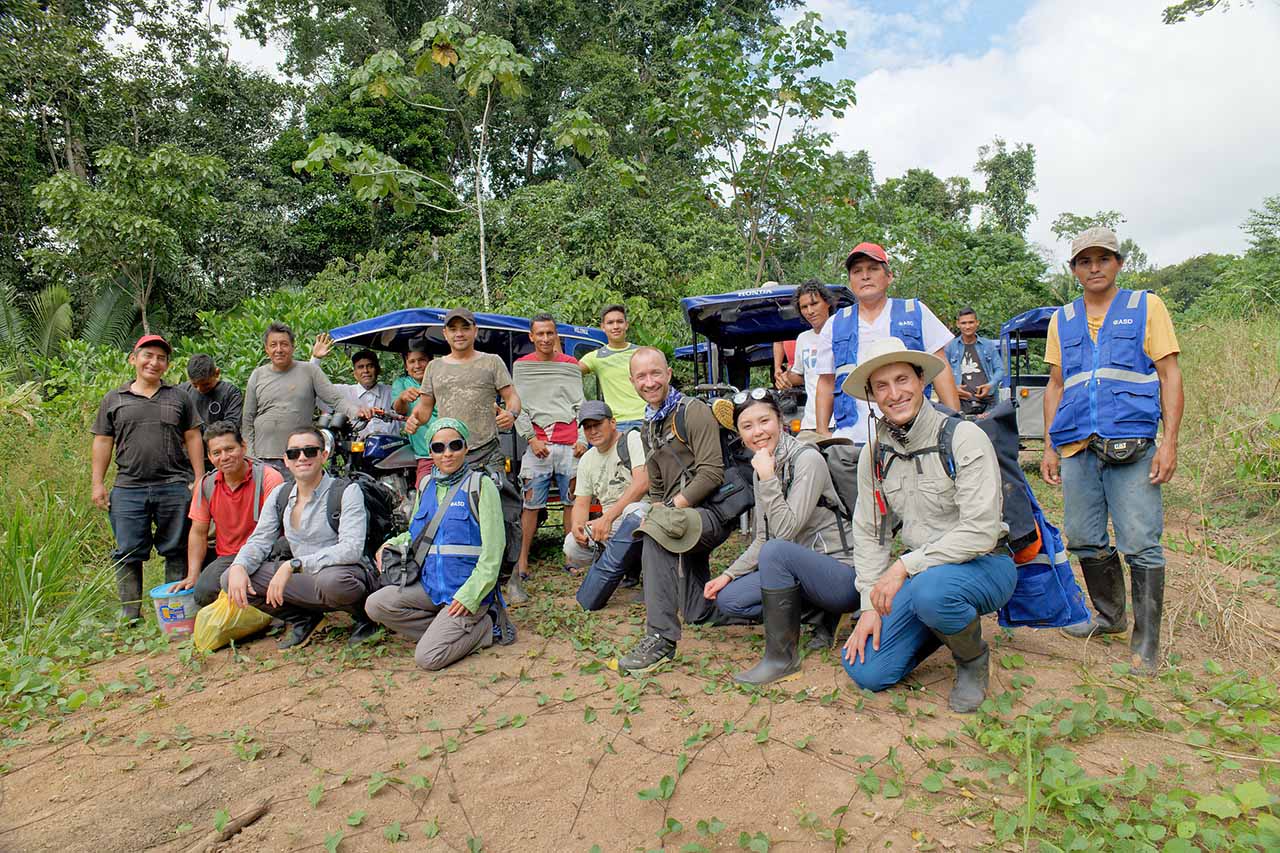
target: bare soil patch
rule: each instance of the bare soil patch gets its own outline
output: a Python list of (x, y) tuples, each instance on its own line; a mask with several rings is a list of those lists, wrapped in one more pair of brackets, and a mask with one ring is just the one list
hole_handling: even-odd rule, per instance
[[(437, 675), (415, 669), (409, 645), (393, 640), (350, 652), (340, 620), (304, 651), (282, 654), (266, 639), (183, 663), (180, 650), (118, 658), (96, 667), (92, 676), (113, 690), (107, 703), (34, 726), (0, 753), (0, 851), (200, 850), (214, 828), (270, 798), (268, 812), (222, 845), (225, 850), (322, 850), (342, 832), (338, 850), (590, 851), (736, 849), (764, 838), (773, 850), (831, 849), (842, 832), (847, 849), (973, 850), (996, 846), (992, 815), (1021, 801), (1000, 764), (1017, 769), (1017, 757), (992, 745), (978, 721), (946, 711), (951, 662), (935, 653), (907, 684), (876, 696), (858, 694), (830, 651), (809, 656), (801, 674), (761, 693), (736, 688), (730, 675), (757, 660), (761, 628), (689, 630), (672, 667), (645, 679), (622, 678), (607, 663), (641, 629), (643, 610), (624, 589), (601, 615), (578, 612), (571, 578), (543, 566), (533, 585), (535, 602), (516, 611), (519, 643), (486, 650)], [(992, 617), (985, 627), (994, 644), (991, 694), (1004, 704), (994, 715), (1011, 721), (1046, 700), (1075, 699), (1098, 690), (1120, 708), (1127, 696), (1148, 698), (1160, 719), (1184, 717), (1212, 686), (1199, 662), (1210, 656), (1272, 679), (1277, 645), (1263, 632), (1234, 663), (1231, 648), (1210, 648), (1211, 634), (1186, 606), (1171, 635), (1178, 674), (1147, 682), (1122, 674), (1128, 641), (1078, 643), (1051, 631), (998, 632)], [(1109, 726), (1067, 744), (1090, 775), (1116, 776), (1132, 765), (1177, 766), (1187, 785), (1211, 790), (1254, 776), (1265, 755), (1244, 745), (1193, 746), (1184, 733), (1141, 723)], [(1204, 571), (1204, 558), (1171, 553), (1171, 600), (1192, 594), (1191, 573)], [(1251, 617), (1274, 631), (1275, 607), (1255, 602)]]

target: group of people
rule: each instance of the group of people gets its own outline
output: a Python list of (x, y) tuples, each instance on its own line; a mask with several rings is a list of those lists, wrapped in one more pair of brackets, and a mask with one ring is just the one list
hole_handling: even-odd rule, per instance
[[(777, 359), (773, 386), (744, 389), (720, 410), (677, 389), (664, 352), (629, 342), (626, 307), (610, 304), (600, 314), (607, 345), (579, 360), (563, 353), (554, 317), (540, 313), (529, 324), (533, 351), (511, 364), (475, 349), (476, 319), (468, 309), (452, 309), (443, 320), (449, 354), (433, 359), (419, 341), (404, 354), (405, 374), (391, 386), (379, 383), (378, 355), (365, 349), (353, 355), (354, 385), (332, 385), (317, 364), (333, 343), (320, 335), (309, 363), (294, 361), (294, 332), (274, 322), (263, 336), (268, 362), (252, 372), (243, 399), (205, 355), (191, 357), (184, 387), (163, 383), (172, 347), (158, 335), (143, 336), (132, 351), (135, 379), (105, 396), (93, 429), (93, 500), (110, 512), (124, 615), (138, 619), (142, 565), (153, 547), (165, 558), (165, 579), (193, 589), (202, 606), (224, 591), (236, 604), (257, 606), (282, 620), (281, 648), (305, 644), (328, 611), (348, 611), (356, 644), (387, 628), (416, 642), (416, 663), (435, 670), (515, 633), (504, 608), (525, 601), (530, 547), (553, 488), (564, 505), (564, 567), (581, 578), (576, 600), (587, 611), (603, 608), (620, 585), (643, 587), (644, 636), (617, 661), (620, 672), (645, 673), (673, 656), (684, 624), (764, 623), (763, 660), (735, 677), (743, 683), (767, 684), (799, 669), (802, 625), (812, 625), (811, 648), (833, 645), (843, 614), (858, 614), (839, 659), (862, 688), (881, 691), (900, 681), (941, 645), (949, 649), (957, 667), (949, 705), (959, 712), (974, 711), (985, 697), (990, 661), (979, 620), (1011, 599), (1018, 576), (1002, 515), (1002, 481), (993, 443), (974, 422), (1000, 398), (1002, 362), (971, 309), (959, 311), (955, 336), (922, 301), (888, 296), (894, 273), (884, 248), (863, 242), (844, 261), (854, 304), (837, 309), (833, 292), (817, 281), (796, 288), (794, 306), (811, 328)], [(1079, 638), (1127, 630), (1123, 563), (1128, 563), (1134, 618), (1131, 645), (1134, 669), (1153, 673), (1158, 665), (1163, 583), (1161, 486), (1174, 475), (1182, 402), (1177, 343), (1169, 313), (1155, 294), (1116, 287), (1123, 260), (1115, 233), (1094, 227), (1072, 241), (1070, 266), (1084, 294), (1056, 311), (1048, 332), (1043, 478), (1064, 490), (1064, 529), (1098, 616), (1063, 631)], [(362, 487), (326, 473), (329, 448), (312, 423), (317, 406), (364, 418), (379, 408), (397, 411), (418, 457), (418, 495), (408, 530), (385, 543), (370, 543)], [(743, 510), (727, 478), (725, 429), (733, 430), (750, 457), (751, 541), (727, 568), (712, 578), (710, 556), (729, 536)], [(502, 587), (504, 556), (515, 551), (499, 491), (507, 476), (498, 432), (511, 428), (521, 436), (519, 553)], [(839, 491), (825, 452), (845, 444), (856, 459), (856, 490)], [(807, 392), (800, 433), (790, 433), (777, 390), (803, 386)], [(603, 400), (585, 399), (583, 375), (595, 374)], [(118, 471), (109, 495), (104, 480), (113, 451)]]

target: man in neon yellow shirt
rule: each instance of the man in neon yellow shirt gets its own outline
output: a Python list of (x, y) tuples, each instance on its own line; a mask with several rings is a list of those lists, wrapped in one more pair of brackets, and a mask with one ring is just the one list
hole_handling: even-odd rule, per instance
[(595, 374), (602, 394), (617, 420), (617, 429), (621, 432), (643, 425), (645, 403), (635, 390), (630, 378), (630, 359), (638, 347), (627, 341), (628, 324), (625, 305), (611, 304), (602, 309), (600, 327), (608, 339), (607, 345), (584, 356), (579, 363), (582, 374)]

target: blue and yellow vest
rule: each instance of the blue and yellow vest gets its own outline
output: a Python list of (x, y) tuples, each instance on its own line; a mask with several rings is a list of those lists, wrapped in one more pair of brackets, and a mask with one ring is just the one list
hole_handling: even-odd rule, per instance
[[(842, 386), (848, 375), (856, 368), (859, 348), (859, 332), (858, 307), (856, 303), (837, 312), (830, 321), (833, 325), (831, 336), (833, 361), (835, 368), (835, 386), (833, 402), (833, 412), (837, 429), (855, 426), (859, 417), (856, 399), (844, 393)], [(923, 332), (923, 315), (917, 299), (901, 299), (889, 297), (890, 334), (903, 342), (907, 349), (924, 351)]]
[(1056, 314), (1060, 342), (1063, 395), (1054, 417), (1049, 437), (1056, 448), (1097, 435), (1106, 439), (1155, 438), (1161, 414), (1159, 377), (1154, 363), (1144, 350), (1148, 292), (1119, 289), (1099, 329), (1096, 343), (1089, 335), (1083, 298), (1061, 307)]
[[(451, 602), (458, 589), (468, 580), (476, 566), (481, 552), (481, 529), (478, 519), (471, 510), (466, 483), (453, 492), (453, 497), (427, 554), (422, 563), (421, 583), (434, 604), (442, 606)], [(434, 482), (428, 481), (422, 493), (417, 511), (409, 524), (411, 541), (415, 541), (434, 516), (438, 506), (439, 491)], [(482, 604), (487, 607), (493, 600), (494, 594), (492, 590)], [(470, 477), (483, 476), (473, 471)]]

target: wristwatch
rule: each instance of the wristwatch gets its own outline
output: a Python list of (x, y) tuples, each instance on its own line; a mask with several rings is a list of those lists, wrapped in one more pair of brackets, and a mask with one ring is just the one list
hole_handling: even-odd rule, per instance
[(289, 564), (291, 567), (293, 573), (301, 572), (303, 566), (302, 561), (298, 558), (293, 558), (289, 560)]

